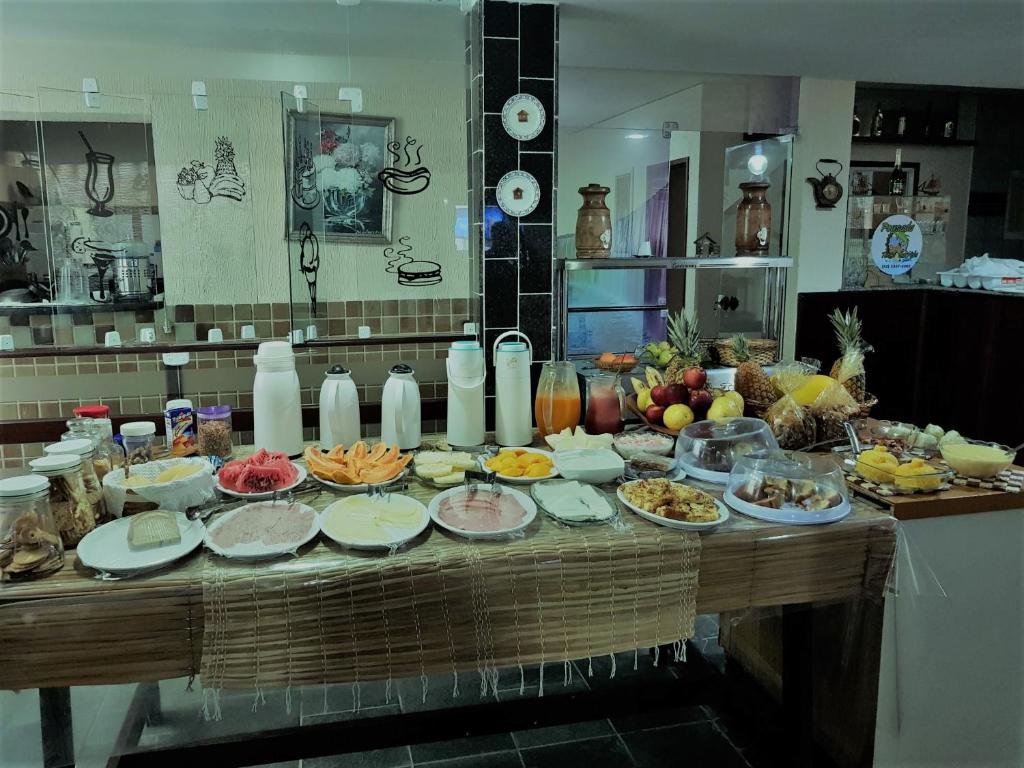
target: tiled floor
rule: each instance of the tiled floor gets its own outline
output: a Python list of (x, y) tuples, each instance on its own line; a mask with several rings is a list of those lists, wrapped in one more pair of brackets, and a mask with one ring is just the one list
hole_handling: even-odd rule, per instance
[[(399, 747), (301, 761), (302, 768), (562, 768), (584, 765), (590, 768), (679, 766), (682, 754), (690, 764), (699, 762), (721, 768), (755, 767), (734, 733), (717, 713), (706, 707), (689, 707), (655, 713), (462, 739), (455, 741)], [(184, 679), (161, 682), (162, 717), (146, 727), (139, 746), (152, 747), (187, 743), (199, 739), (298, 725), (468, 705), (479, 703), (479, 677), (461, 675), (459, 696), (454, 698), (452, 676), (429, 678), (425, 689), (419, 679), (359, 685), (359, 709), (354, 708), (356, 689), (349, 685), (314, 686), (295, 690), (290, 697), (283, 691), (265, 691), (265, 701), (254, 707), (254, 693), (234, 693), (221, 696), (222, 720), (206, 721), (201, 714), (203, 697), (199, 687), (187, 692)], [(73, 689), (76, 751), (80, 768), (104, 765), (112, 751), (135, 685)], [(663, 663), (656, 667), (648, 652), (616, 654), (614, 679), (610, 656), (574, 663), (567, 686), (561, 665), (545, 667), (545, 691), (552, 693), (613, 686), (628, 678), (675, 676), (674, 666)], [(41, 764), (38, 730), (38, 695), (34, 692), (0, 693), (0, 750), (5, 768), (34, 768)], [(539, 692), (539, 670), (514, 668), (501, 672), (497, 699), (535, 698)], [(720, 651), (712, 638), (718, 627), (703, 616), (697, 643), (712, 660)], [(285, 763), (274, 768), (297, 768), (301, 763)]]

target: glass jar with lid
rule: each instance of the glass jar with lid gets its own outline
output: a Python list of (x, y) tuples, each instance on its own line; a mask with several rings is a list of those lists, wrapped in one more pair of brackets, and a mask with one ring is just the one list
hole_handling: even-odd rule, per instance
[(153, 460), (153, 445), (156, 429), (154, 422), (130, 422), (122, 425), (120, 432), (123, 441), (125, 456), (125, 464), (132, 465), (146, 463)]
[(40, 577), (60, 569), (64, 562), (64, 552), (60, 536), (49, 503), (49, 479), (36, 475), (27, 475), (0, 480), (0, 582), (26, 580)]
[(73, 411), (76, 417), (92, 419), (91, 434), (96, 450), (93, 460), (95, 470), (100, 482), (107, 472), (122, 466), (124, 462), (124, 453), (121, 447), (114, 441), (112, 423), (109, 417), (109, 407), (102, 405), (85, 405), (76, 407)]
[(97, 520), (96, 510), (90, 502), (81, 474), (81, 461), (78, 455), (70, 454), (52, 454), (32, 460), (29, 464), (33, 472), (49, 479), (49, 496), (50, 508), (65, 548), (72, 548), (88, 533), (95, 528)]
[(90, 504), (94, 509), (97, 519), (104, 518), (106, 511), (103, 496), (102, 483), (96, 470), (97, 452), (93, 447), (91, 442), (85, 439), (64, 441), (43, 447), (46, 455), (77, 455), (80, 460), (80, 473)]
[(217, 405), (215, 406), (204, 406), (197, 409), (197, 442), (199, 454), (205, 456), (215, 456), (227, 459), (232, 455), (232, 410), (230, 405)]
[(93, 419), (89, 417), (84, 417), (76, 416), (66, 421), (67, 431), (61, 435), (60, 441), (82, 439), (87, 439), (94, 440), (94, 426)]

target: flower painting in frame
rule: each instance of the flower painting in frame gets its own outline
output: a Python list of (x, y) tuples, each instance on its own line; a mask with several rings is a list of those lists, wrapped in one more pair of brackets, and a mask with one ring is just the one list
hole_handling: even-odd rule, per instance
[(287, 236), (291, 239), (301, 239), (300, 227), (303, 221), (309, 221), (311, 212), (319, 223), (322, 218), (324, 235), (328, 241), (356, 244), (391, 243), (392, 195), (378, 178), (388, 156), (387, 149), (394, 137), (394, 118), (320, 113), (301, 113), (291, 110), (288, 114), (286, 137), (286, 177), (288, 181), (287, 210)]

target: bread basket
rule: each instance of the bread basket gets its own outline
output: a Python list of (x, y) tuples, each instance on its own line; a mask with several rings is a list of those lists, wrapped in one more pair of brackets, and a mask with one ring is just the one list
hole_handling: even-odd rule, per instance
[(170, 511), (184, 511), (190, 507), (198, 506), (212, 499), (215, 495), (214, 486), (213, 465), (205, 459), (192, 457), (165, 459), (132, 466), (129, 473), (129, 478), (139, 477), (153, 480), (166, 470), (182, 463), (199, 464), (199, 470), (180, 479), (137, 486), (130, 485), (125, 476), (124, 468), (113, 470), (103, 477), (103, 494), (108, 512), (116, 518), (151, 509), (161, 508)]

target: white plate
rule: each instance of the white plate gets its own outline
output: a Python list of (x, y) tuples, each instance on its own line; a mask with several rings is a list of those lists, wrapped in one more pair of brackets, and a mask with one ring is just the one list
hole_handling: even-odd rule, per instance
[[(466, 492), (465, 486), (459, 486), (437, 494), (431, 501), (428, 507), (428, 511), (431, 518), (438, 526), (458, 535), (472, 539), (479, 539), (500, 538), (521, 531), (530, 525), (536, 517), (537, 507), (534, 501), (528, 496), (522, 492), (511, 488), (502, 488), (502, 493), (510, 495), (518, 501), (526, 511), (526, 515), (522, 522), (512, 528), (495, 531), (480, 532), (468, 531), (449, 525), (438, 517), (440, 502), (452, 495)], [(479, 490), (489, 490), (491, 486), (487, 484), (479, 484)]]
[(332, 489), (346, 493), (364, 493), (368, 491), (370, 487), (386, 487), (398, 483), (410, 473), (407, 465), (396, 477), (382, 483), (368, 484), (364, 483), (349, 485), (337, 483), (318, 477), (315, 473), (311, 473), (314, 480)]
[(526, 141), (534, 139), (542, 132), (546, 122), (546, 112), (541, 102), (531, 94), (521, 93), (509, 98), (504, 105), (501, 116), (503, 125), (507, 133), (512, 137), (521, 141)]
[[(271, 558), (292, 553), (316, 537), (320, 529), (318, 515), (314, 509), (304, 504), (293, 502), (295, 505), (313, 512), (309, 529), (297, 541), (287, 542), (276, 545), (267, 545), (259, 541), (245, 544), (239, 544), (227, 549), (215, 544), (212, 539), (212, 533), (227, 521), (240, 514), (245, 514), (253, 505), (247, 505), (231, 510), (206, 527), (204, 543), (213, 552), (224, 557), (253, 560)], [(283, 501), (258, 503), (280, 504), (283, 509), (290, 505)]]
[(168, 564), (190, 553), (203, 542), (205, 528), (199, 520), (190, 521), (183, 512), (175, 512), (175, 516), (182, 539), (178, 544), (144, 549), (132, 549), (128, 543), (128, 533), (131, 517), (121, 518), (105, 524), (93, 530), (80, 541), (77, 547), (78, 558), (84, 565), (102, 572), (125, 574), (156, 569)]
[(726, 521), (730, 516), (728, 509), (723, 503), (716, 499), (714, 500), (719, 512), (719, 516), (717, 520), (710, 522), (694, 522), (680, 521), (662, 517), (644, 510), (630, 503), (623, 494), (622, 489), (627, 483), (617, 489), (617, 497), (625, 506), (640, 516), (650, 521), (667, 527), (680, 529), (699, 530), (715, 527)]
[(708, 470), (685, 463), (681, 459), (677, 459), (677, 466), (684, 471), (689, 476), (695, 479), (724, 486), (729, 481), (730, 473)]
[[(496, 477), (503, 482), (512, 484), (525, 485), (533, 483), (538, 481), (551, 479), (559, 476), (557, 471), (552, 464), (552, 468), (548, 475), (534, 478), (522, 477), (514, 477), (496, 473)], [(547, 457), (553, 461), (554, 459), (552, 452), (541, 449), (529, 447), (524, 447), (520, 448), (510, 448), (507, 450), (521, 450), (532, 453), (538, 453)], [(485, 471), (489, 471), (484, 462), (494, 456), (485, 454), (478, 457), (478, 462), (481, 468)]]
[(507, 173), (500, 179), (495, 191), (497, 202), (502, 211), (511, 216), (518, 217), (526, 216), (535, 210), (540, 201), (541, 193), (540, 185), (532, 174), (524, 171), (516, 170)]
[(818, 512), (812, 512), (795, 507), (778, 509), (761, 507), (737, 498), (730, 489), (725, 491), (724, 498), (727, 504), (735, 510), (747, 516), (765, 521), (797, 525), (808, 525), (830, 523), (843, 519), (850, 513), (851, 509), (848, 499), (844, 498), (840, 505)]
[(348, 548), (363, 550), (389, 550), (395, 547), (399, 547), (418, 536), (429, 526), (431, 518), (425, 505), (411, 497), (393, 493), (392, 498), (399, 498), (413, 503), (421, 512), (420, 520), (415, 527), (404, 529), (390, 529), (392, 533), (392, 538), (384, 542), (371, 542), (347, 540), (332, 535), (327, 531), (325, 526), (328, 516), (336, 514), (344, 514), (345, 506), (357, 497), (351, 496), (336, 501), (328, 506), (321, 512), (319, 520), (320, 529), (323, 534), (337, 543)]
[(296, 487), (306, 479), (307, 475), (306, 468), (294, 462), (290, 462), (298, 471), (297, 479), (289, 485), (276, 491), (256, 493), (245, 493), (227, 489), (220, 485), (218, 477), (216, 488), (220, 492), (232, 497), (254, 501), (258, 500), (271, 499), (275, 493), (282, 493)]

